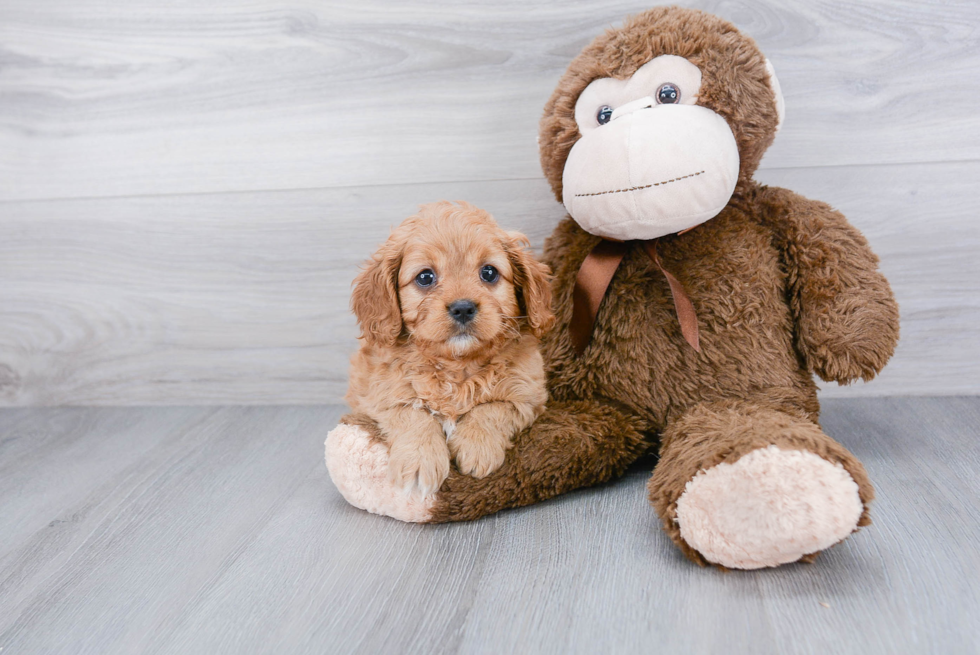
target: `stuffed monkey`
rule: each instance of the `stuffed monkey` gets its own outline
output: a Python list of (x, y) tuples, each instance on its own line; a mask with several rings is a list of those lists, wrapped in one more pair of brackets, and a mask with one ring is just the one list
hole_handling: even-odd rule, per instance
[(436, 495), (402, 494), (386, 481), (386, 449), (370, 419), (349, 414), (326, 440), (327, 463), (334, 482), (351, 504), (403, 520), (429, 522), (469, 520), (614, 478), (649, 450), (660, 454), (648, 486), (650, 503), (671, 539), (696, 563), (751, 569), (810, 559), (867, 523), (873, 488), (860, 461), (820, 429), (814, 374), (841, 383), (874, 378), (895, 351), (899, 328), (897, 304), (864, 237), (829, 205), (753, 181), (753, 174), (781, 124), (784, 103), (772, 68), (753, 41), (723, 19), (695, 10), (672, 7), (649, 10), (598, 37), (574, 59), (545, 106), (539, 139), (542, 168), (554, 192), (569, 214), (545, 242), (544, 261), (553, 269), (556, 325), (542, 342), (550, 396), (545, 414), (516, 438), (502, 468), (482, 479), (453, 472)]

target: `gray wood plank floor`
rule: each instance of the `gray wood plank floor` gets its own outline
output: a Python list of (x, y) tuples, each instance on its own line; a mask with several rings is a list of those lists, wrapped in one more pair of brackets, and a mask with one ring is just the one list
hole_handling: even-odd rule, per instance
[(12, 409), (0, 411), (0, 648), (5, 653), (369, 653), (631, 652), (820, 653), (976, 653), (980, 639), (980, 597), (976, 583), (980, 536), (980, 400), (976, 398), (832, 399), (824, 403), (823, 426), (864, 460), (878, 489), (872, 525), (809, 565), (791, 565), (776, 570), (724, 573), (688, 564), (661, 532), (643, 493), (649, 462), (611, 484), (463, 525), (411, 526), (358, 511), (345, 504), (331, 484), (322, 462), (322, 440), (341, 412), (340, 407), (94, 408)]

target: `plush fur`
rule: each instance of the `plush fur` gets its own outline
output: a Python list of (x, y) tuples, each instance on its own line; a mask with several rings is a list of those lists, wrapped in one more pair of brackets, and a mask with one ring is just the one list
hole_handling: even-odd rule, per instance
[[(544, 260), (553, 270), (557, 324), (543, 344), (554, 403), (578, 402), (576, 417), (562, 417), (577, 428), (549, 440), (548, 411), (524, 438), (546, 453), (559, 449), (568, 462), (578, 461), (595, 443), (583, 435), (598, 433), (591, 424), (602, 408), (618, 408), (623, 423), (632, 418), (631, 430), (646, 435), (651, 446), (660, 445), (660, 459), (650, 485), (651, 499), (672, 539), (696, 562), (706, 560), (680, 537), (675, 504), (697, 472), (768, 446), (811, 452), (844, 467), (856, 483), (864, 508), (859, 522), (865, 523), (873, 490), (859, 461), (818, 429), (816, 389), (810, 372), (840, 383), (872, 378), (893, 354), (898, 335), (897, 305), (865, 239), (837, 211), (786, 190), (761, 187), (751, 177), (775, 134), (778, 118), (764, 58), (754, 42), (717, 17), (691, 10), (658, 7), (595, 39), (572, 63), (545, 107), (540, 140), (542, 167), (559, 200), (564, 162), (578, 135), (573, 112), (578, 94), (594, 79), (605, 76), (624, 78), (661, 53), (683, 56), (702, 69), (702, 85), (698, 102), (725, 117), (737, 140), (741, 159), (739, 187), (721, 215), (685, 234), (661, 238), (658, 247), (663, 265), (682, 281), (698, 312), (702, 353), (695, 353), (682, 338), (666, 280), (638, 246), (631, 251), (614, 278), (597, 317), (592, 342), (581, 358), (572, 350), (568, 330), (575, 276), (583, 260), (599, 240), (566, 218), (546, 242)], [(449, 480), (434, 509), (434, 519), (473, 518), (471, 507), (501, 493), (499, 481), (491, 478), (466, 493)], [(557, 470), (539, 492), (594, 483), (597, 471), (570, 466)], [(630, 439), (608, 443), (616, 455), (596, 462), (597, 470), (621, 469), (642, 452)], [(545, 465), (539, 459), (508, 462), (530, 474)]]
[[(805, 450), (785, 450), (773, 445), (752, 450), (733, 464), (722, 463), (697, 473), (686, 485), (676, 507), (676, 521), (682, 541), (696, 552), (712, 554), (712, 560), (726, 567), (752, 569), (792, 562), (835, 544), (853, 531), (864, 509), (857, 484), (840, 463), (832, 464), (822, 457)], [(770, 510), (774, 505), (780, 508), (776, 514)]]
[(325, 460), (331, 479), (347, 501), (354, 506), (372, 513), (388, 516), (407, 522), (422, 522), (430, 520), (434, 496), (428, 496), (415, 489), (407, 490), (397, 488), (389, 478), (389, 448), (375, 432), (377, 423), (364, 416), (370, 431), (359, 426), (356, 416), (349, 416), (330, 432), (325, 443)]
[[(489, 214), (468, 204), (443, 202), (422, 206), (418, 214), (402, 222), (355, 280), (351, 303), (362, 329), (362, 346), (352, 359), (348, 402), (353, 410), (374, 418), (390, 449), (389, 479), (400, 488), (417, 486), (423, 493), (436, 492), (449, 473), (451, 455), (462, 473), (482, 478), (501, 466), (514, 434), (530, 425), (543, 409), (547, 396), (538, 338), (553, 322), (548, 270), (528, 252), (524, 235), (502, 231)], [(472, 302), (473, 317), (464, 323), (453, 319), (450, 310), (456, 301)], [(488, 266), (496, 270), (496, 279), (482, 280), (481, 270)], [(433, 279), (423, 287), (415, 279), (423, 271)]]
[(740, 180), (748, 182), (775, 135), (778, 117), (764, 57), (753, 40), (743, 35), (730, 23), (710, 14), (673, 7), (659, 7), (628, 19), (621, 28), (610, 29), (587, 46), (572, 62), (546, 104), (540, 127), (540, 150), (542, 167), (558, 201), (562, 200), (562, 176), (568, 153), (580, 135), (574, 119), (574, 107), (580, 93), (595, 79), (606, 77), (626, 79), (644, 64), (661, 55), (674, 55), (686, 58), (700, 69), (702, 76), (701, 89), (697, 104), (711, 109), (726, 119), (736, 138), (741, 159)]
[[(647, 451), (659, 449), (660, 458), (649, 484), (650, 500), (669, 535), (694, 562), (749, 567), (812, 559), (816, 552), (870, 520), (867, 511), (874, 492), (860, 461), (820, 430), (814, 374), (844, 384), (876, 375), (895, 351), (899, 328), (897, 304), (865, 239), (839, 212), (787, 190), (759, 185), (751, 177), (774, 136), (779, 119), (765, 60), (755, 43), (724, 20), (696, 10), (657, 7), (598, 37), (573, 61), (545, 107), (540, 136), (541, 163), (559, 201), (565, 160), (579, 135), (573, 113), (576, 98), (592, 80), (605, 76), (624, 78), (659, 54), (684, 56), (703, 71), (698, 103), (724, 116), (737, 141), (740, 155), (739, 181), (729, 204), (718, 216), (685, 233), (661, 237), (657, 247), (663, 266), (682, 282), (698, 312), (701, 353), (690, 347), (682, 336), (666, 279), (637, 242), (631, 246), (600, 305), (590, 344), (581, 356), (572, 347), (569, 333), (575, 277), (585, 257), (600, 240), (566, 217), (545, 243), (544, 260), (554, 272), (555, 328), (542, 339), (551, 401), (535, 423), (517, 437), (502, 467), (483, 479), (451, 474), (431, 507), (431, 521), (469, 520), (511, 506), (523, 505), (614, 477)], [(682, 536), (689, 529), (711, 532), (711, 510), (743, 515), (766, 510), (757, 525), (772, 525), (818, 515), (795, 512), (808, 504), (845, 517), (841, 522), (815, 520), (795, 534), (745, 526), (745, 536), (762, 535), (757, 552), (742, 560), (729, 558), (730, 546), (706, 537), (696, 548)], [(757, 477), (772, 469), (773, 481), (784, 479), (790, 469), (813, 478), (798, 487), (768, 483), (745, 487), (761, 494), (747, 498), (707, 498), (730, 484), (697, 485), (698, 493), (682, 501), (693, 479), (753, 455), (739, 470)], [(842, 490), (822, 499), (806, 496), (818, 492), (825, 477), (837, 490), (856, 489), (861, 511), (850, 517), (854, 499)], [(679, 524), (678, 505), (699, 508), (701, 528)], [(773, 491), (801, 495), (759, 502)], [(793, 551), (792, 541), (808, 544)]]

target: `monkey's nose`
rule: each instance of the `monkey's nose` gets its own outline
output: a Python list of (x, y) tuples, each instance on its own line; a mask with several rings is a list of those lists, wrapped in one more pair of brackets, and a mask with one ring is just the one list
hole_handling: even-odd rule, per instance
[(612, 114), (610, 120), (616, 120), (616, 119), (642, 109), (654, 107), (656, 103), (652, 96), (647, 96), (627, 103), (615, 109)]
[(476, 316), (478, 309), (476, 304), (471, 300), (466, 299), (464, 300), (456, 300), (447, 306), (447, 310), (454, 321), (461, 325), (466, 325)]

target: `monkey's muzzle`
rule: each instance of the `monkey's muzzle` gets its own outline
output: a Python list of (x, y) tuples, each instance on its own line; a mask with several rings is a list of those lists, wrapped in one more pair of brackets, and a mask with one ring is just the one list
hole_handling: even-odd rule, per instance
[(726, 121), (712, 110), (696, 105), (658, 105), (649, 98), (642, 98), (617, 109), (609, 123), (584, 135), (571, 149), (563, 172), (563, 202), (570, 215), (585, 231), (614, 240), (651, 239), (691, 228), (716, 216), (729, 202), (738, 180), (739, 160), (737, 143)]

